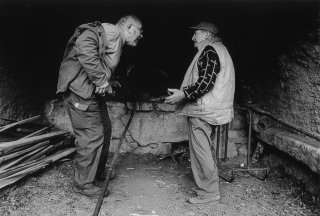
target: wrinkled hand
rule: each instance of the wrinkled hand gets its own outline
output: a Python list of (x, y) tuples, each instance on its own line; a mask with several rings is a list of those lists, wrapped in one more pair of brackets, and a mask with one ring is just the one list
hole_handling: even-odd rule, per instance
[(119, 81), (109, 81), (111, 82), (107, 82), (103, 85), (99, 87), (96, 87), (95, 92), (96, 93), (100, 95), (105, 96), (106, 92), (107, 93), (111, 95), (115, 95), (114, 94), (113, 88), (116, 87), (121, 87), (121, 85)]
[(107, 88), (107, 93), (111, 95), (115, 96), (115, 90), (114, 92), (113, 88), (121, 87), (121, 85), (119, 81), (110, 81), (110, 85), (108, 89)]
[(168, 89), (168, 91), (171, 95), (167, 97), (166, 96), (165, 103), (173, 104), (177, 103), (181, 101), (185, 98), (184, 92), (182, 90), (176, 89)]
[(107, 92), (110, 87), (111, 87), (109, 82), (106, 82), (105, 84), (99, 87), (96, 87), (95, 89), (95, 93), (99, 94), (104, 96), (106, 92)]

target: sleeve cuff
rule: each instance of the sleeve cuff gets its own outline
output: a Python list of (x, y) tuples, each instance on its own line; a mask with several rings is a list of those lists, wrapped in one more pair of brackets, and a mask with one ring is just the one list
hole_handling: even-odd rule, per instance
[(183, 89), (183, 93), (184, 93), (186, 99), (189, 100), (191, 99), (189, 98), (186, 90), (187, 89)]

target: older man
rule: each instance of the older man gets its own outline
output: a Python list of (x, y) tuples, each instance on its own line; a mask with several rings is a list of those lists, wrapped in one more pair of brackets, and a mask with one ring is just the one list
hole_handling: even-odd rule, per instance
[(121, 18), (116, 25), (105, 23), (96, 22), (80, 25), (68, 42), (60, 69), (57, 89), (57, 93), (61, 93), (65, 95), (66, 106), (71, 122), (76, 139), (76, 154), (74, 158), (75, 178), (75, 191), (88, 196), (98, 196), (102, 188), (96, 185), (105, 177), (105, 170), (111, 135), (111, 124), (103, 94), (112, 91), (112, 83), (111, 79), (114, 71), (119, 61), (123, 45), (127, 44), (131, 46), (136, 46), (138, 42), (142, 37), (142, 22), (135, 16), (129, 15)]
[(188, 201), (193, 204), (213, 202), (220, 200), (220, 195), (218, 171), (210, 150), (211, 142), (210, 135), (217, 125), (221, 125), (230, 122), (233, 117), (233, 104), (235, 85), (235, 79), (233, 62), (226, 48), (222, 43), (220, 38), (216, 35), (220, 32), (214, 24), (206, 22), (202, 22), (191, 28), (195, 30), (193, 37), (194, 45), (198, 50), (186, 73), (180, 89), (167, 89), (173, 94), (166, 98), (166, 102), (171, 104), (178, 103), (178, 111), (183, 115), (187, 116), (189, 128), (189, 139), (191, 166), (197, 188), (192, 189), (197, 193), (198, 197), (191, 197)]

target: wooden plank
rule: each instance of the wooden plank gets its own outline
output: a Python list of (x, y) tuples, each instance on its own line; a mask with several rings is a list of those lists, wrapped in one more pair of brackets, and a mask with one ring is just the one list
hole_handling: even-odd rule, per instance
[[(33, 156), (34, 153), (38, 154), (38, 150), (44, 150), (45, 146), (49, 144), (50, 143), (50, 144), (51, 148), (47, 150), (52, 150), (60, 147), (67, 144), (66, 143), (65, 140), (62, 140), (62, 141), (55, 143), (51, 143), (50, 142), (51, 141), (46, 141), (39, 143), (38, 144), (27, 148), (17, 152), (7, 155), (0, 157), (0, 164), (10, 159), (15, 158), (24, 154), (26, 153), (28, 153), (15, 161), (19, 162), (23, 161), (21, 159), (25, 160), (25, 162), (30, 161), (30, 159), (36, 158), (39, 156), (35, 155)], [(43, 152), (39, 152), (40, 156), (42, 154), (45, 154), (47, 151)], [(0, 166), (0, 170), (2, 170), (4, 166)], [(13, 162), (11, 162), (14, 164), (17, 164)], [(30, 157), (32, 158), (27, 158)]]
[(21, 139), (26, 138), (32, 137), (36, 135), (38, 135), (49, 129), (49, 127), (45, 127), (41, 129), (30, 134), (26, 136), (21, 138)]
[(2, 132), (18, 125), (24, 124), (25, 123), (34, 121), (40, 118), (40, 115), (26, 119), (16, 122), (9, 124), (5, 126), (1, 127), (0, 132)]
[(40, 162), (33, 166), (30, 166), (30, 167), (26, 169), (16, 173), (8, 177), (13, 177), (17, 176), (22, 175), (30, 174), (30, 171), (35, 170), (37, 171), (38, 170), (41, 168), (43, 168), (49, 164), (47, 163), (46, 163), (42, 161), (43, 162)]
[(0, 164), (1, 164), (5, 161), (9, 160), (29, 152), (41, 147), (49, 144), (50, 142), (48, 139), (47, 141), (41, 142), (35, 145), (25, 149), (21, 150), (17, 152), (13, 153), (0, 157)]
[(8, 142), (16, 140), (15, 139), (10, 137), (4, 136), (0, 136), (0, 143), (4, 142)]
[(28, 168), (24, 167), (25, 169), (8, 176), (4, 178), (0, 179), (0, 189), (5, 187), (9, 185), (14, 183), (22, 178), (35, 172), (46, 167), (49, 163), (54, 162), (75, 152), (77, 150), (74, 148), (70, 148), (65, 150), (64, 150), (57, 153), (56, 154), (46, 158), (42, 159), (37, 165), (33, 164), (33, 166), (30, 166), (30, 163)]
[(48, 165), (45, 163), (43, 163), (36, 166), (32, 167), (31, 167), (28, 169), (21, 172), (14, 174), (16, 175), (9, 176), (0, 180), (0, 189), (12, 184), (24, 177), (33, 173), (37, 171), (46, 167)]
[(51, 151), (57, 147), (53, 145), (51, 145), (49, 146), (44, 149), (43, 149), (39, 152), (26, 160), (24, 161), (27, 162), (40, 158), (41, 156), (45, 156), (45, 154)]
[[(41, 160), (47, 163), (55, 162), (63, 157), (67, 156), (72, 153), (75, 152), (75, 148), (68, 148), (70, 149), (62, 150), (53, 155), (47, 157)], [(2, 170), (4, 171), (0, 172), (0, 179), (5, 177), (2, 176), (6, 176), (9, 175), (5, 173), (7, 173), (11, 174), (16, 172), (27, 168), (33, 165), (33, 163), (37, 162), (38, 161), (37, 159), (35, 160), (21, 164), (15, 167), (13, 167), (7, 170)]]
[(2, 174), (9, 171), (13, 171), (21, 168), (22, 167), (26, 167), (33, 163), (42, 161), (42, 157), (41, 159), (37, 159), (32, 161), (21, 163), (23, 164), (19, 164), (13, 167), (9, 168), (5, 170), (2, 170), (0, 173), (1, 174)]
[(70, 149), (60, 151), (57, 153), (53, 155), (46, 158), (45, 159), (44, 161), (49, 162), (54, 162), (58, 160), (75, 152), (76, 150), (76, 148), (68, 148)]
[(53, 132), (44, 134), (42, 135), (26, 138), (13, 141), (0, 143), (0, 156), (9, 151), (15, 148), (22, 146), (28, 145), (34, 143), (39, 142), (50, 139), (58, 137), (61, 137), (66, 135), (70, 133), (69, 132), (61, 131), (56, 131), (58, 132)]
[(3, 171), (4, 172), (0, 173), (0, 182), (2, 178), (5, 178), (12, 175), (12, 176), (17, 173), (22, 172), (25, 170), (26, 170), (31, 167), (35, 166), (41, 163), (46, 162), (44, 161), (38, 161), (36, 160), (24, 166), (18, 167), (20, 168), (15, 168), (15, 167), (11, 169)]
[(34, 150), (35, 151), (30, 152), (27, 154), (14, 161), (11, 162), (0, 167), (0, 173), (5, 170), (23, 161), (25, 162), (28, 162), (23, 160), (25, 160), (30, 157), (36, 154), (47, 147), (44, 146), (39, 148)]

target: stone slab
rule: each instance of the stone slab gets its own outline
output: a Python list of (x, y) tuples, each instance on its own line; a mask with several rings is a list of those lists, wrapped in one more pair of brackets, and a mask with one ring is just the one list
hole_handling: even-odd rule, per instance
[(127, 105), (128, 109), (133, 109), (137, 111), (154, 111), (159, 110), (157, 111), (174, 112), (176, 109), (176, 105), (166, 104), (167, 103), (151, 102), (138, 102), (134, 103), (130, 102), (126, 102), (126, 107)]
[(269, 128), (259, 134), (259, 138), (266, 143), (286, 153), (307, 165), (311, 170), (319, 174), (320, 174), (320, 143), (292, 133), (275, 128)]
[[(133, 139), (142, 146), (146, 146), (151, 143), (165, 143), (180, 142), (188, 140), (188, 129), (186, 119), (184, 116), (177, 115), (173, 113), (167, 112), (156, 111), (152, 111), (147, 114), (142, 112), (136, 112), (129, 128), (129, 132)], [(122, 116), (121, 120), (124, 125), (128, 122), (129, 114)]]
[[(130, 115), (130, 111), (134, 109), (135, 113), (131, 124), (122, 145), (120, 152), (129, 152), (141, 154), (144, 153), (162, 154), (167, 151), (168, 151), (166, 143), (179, 143), (188, 140), (188, 130), (186, 117), (175, 114), (173, 105), (157, 103), (139, 103), (134, 106), (128, 102), (127, 103), (112, 101), (108, 101), (107, 104), (109, 116), (112, 123), (112, 138), (110, 148), (110, 152), (114, 151), (120, 139)], [(63, 130), (72, 132), (71, 122), (65, 109), (63, 101), (54, 100), (46, 104), (45, 114), (48, 121), (60, 129)], [(237, 149), (236, 144), (242, 143), (246, 143), (246, 134), (244, 130), (235, 130), (230, 128), (229, 134), (228, 157), (233, 157), (237, 155)], [(236, 128), (243, 128), (243, 118), (240, 114), (236, 114), (234, 122), (235, 122)], [(224, 145), (220, 149), (220, 157), (223, 157), (224, 153)]]

